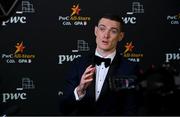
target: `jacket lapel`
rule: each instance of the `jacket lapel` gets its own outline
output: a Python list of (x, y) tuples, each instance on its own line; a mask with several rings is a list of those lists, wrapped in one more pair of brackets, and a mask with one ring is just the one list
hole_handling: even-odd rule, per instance
[[(96, 78), (96, 74), (94, 74), (94, 76), (92, 77), (94, 77), (92, 82), (88, 88), (86, 94), (88, 98), (89, 96), (90, 101), (94, 102), (95, 100), (95, 84)], [(91, 54), (92, 55), (87, 58), (88, 59), (87, 64), (87, 66), (92, 65), (94, 65), (94, 54), (95, 53)]]

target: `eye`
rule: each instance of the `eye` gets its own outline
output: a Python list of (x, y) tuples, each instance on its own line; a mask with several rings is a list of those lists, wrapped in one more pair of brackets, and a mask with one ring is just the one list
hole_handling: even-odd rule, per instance
[(98, 29), (103, 32), (106, 30), (106, 27), (102, 26), (98, 26)]
[(118, 31), (114, 29), (112, 30), (111, 31), (112, 34), (117, 34), (118, 32)]

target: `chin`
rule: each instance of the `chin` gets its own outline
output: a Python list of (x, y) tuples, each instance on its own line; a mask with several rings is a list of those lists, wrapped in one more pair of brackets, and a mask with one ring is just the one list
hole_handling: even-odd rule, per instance
[(108, 51), (112, 49), (108, 46), (110, 45), (102, 45), (98, 47), (100, 48), (99, 49), (104, 51)]
[(112, 49), (106, 48), (102, 48), (103, 51), (110, 51)]

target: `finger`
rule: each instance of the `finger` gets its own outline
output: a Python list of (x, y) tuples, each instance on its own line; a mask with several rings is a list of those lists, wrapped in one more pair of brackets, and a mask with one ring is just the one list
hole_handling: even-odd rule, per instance
[(89, 78), (89, 79), (84, 80), (84, 84), (88, 83), (93, 81), (93, 78)]
[(87, 67), (84, 73), (85, 74), (87, 74), (91, 72), (96, 68), (94, 66), (93, 68), (91, 64), (89, 67)]
[(94, 66), (91, 71), (93, 73), (95, 73), (96, 68)]
[(85, 69), (88, 69), (92, 67), (92, 65), (90, 65)]
[(84, 79), (86, 79), (84, 80), (92, 78), (93, 80), (93, 76), (94, 72), (93, 72), (91, 73), (90, 73), (86, 75), (85, 75)]
[(93, 75), (95, 72), (95, 67), (91, 69), (92, 70), (87, 73), (84, 73), (84, 77), (86, 77), (93, 76)]
[(93, 81), (93, 79), (94, 78), (90, 77), (89, 78), (84, 81), (86, 82)]

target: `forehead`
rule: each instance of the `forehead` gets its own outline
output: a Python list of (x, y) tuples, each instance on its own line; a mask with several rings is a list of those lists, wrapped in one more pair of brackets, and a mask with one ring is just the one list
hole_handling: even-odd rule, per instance
[(114, 28), (118, 28), (119, 30), (120, 25), (121, 24), (117, 21), (109, 19), (103, 18), (101, 19), (100, 20), (98, 24), (99, 25), (103, 25), (107, 27)]

